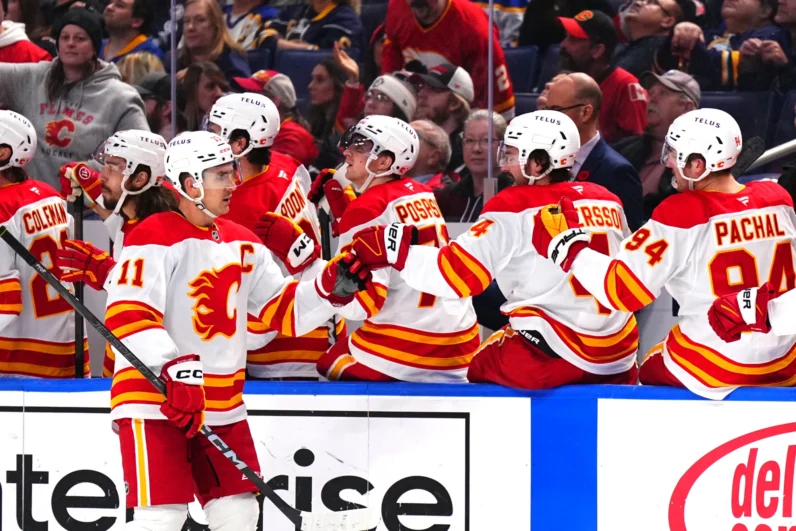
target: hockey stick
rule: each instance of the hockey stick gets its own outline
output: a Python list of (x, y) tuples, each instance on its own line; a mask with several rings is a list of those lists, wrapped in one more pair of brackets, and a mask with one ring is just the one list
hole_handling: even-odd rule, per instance
[[(83, 317), (79, 312), (75, 312), (75, 372), (76, 378), (84, 378), (84, 366), (85, 362), (84, 341), (84, 322)], [(74, 208), (74, 238), (77, 240), (83, 240), (83, 214), (84, 207), (82, 195), (79, 195), (73, 204)], [(74, 283), (75, 291), (75, 295), (78, 301), (84, 303), (84, 284), (81, 282)]]
[[(328, 261), (332, 259), (331, 242), (331, 228), (332, 224), (330, 214), (323, 208), (318, 208), (318, 215), (321, 228), (321, 256), (323, 260)], [(333, 315), (329, 322), (329, 340), (330, 344), (335, 344), (337, 340), (336, 333), (337, 323), (335, 314)]]
[[(363, 531), (375, 528), (380, 520), (379, 515), (371, 513), (368, 509), (359, 509), (321, 514), (299, 511), (288, 504), (264, 481), (248, 466), (236, 454), (226, 443), (207, 426), (203, 426), (200, 432), (233, 464), (301, 531)], [(166, 393), (165, 383), (158, 377), (137, 357), (93, 314), (40, 262), (3, 226), (0, 230), (0, 237), (51, 286), (134, 367), (162, 394)]]
[(756, 136), (749, 139), (745, 142), (739, 155), (735, 165), (731, 170), (733, 177), (737, 178), (744, 174), (749, 168), (765, 151), (765, 143), (761, 138)]

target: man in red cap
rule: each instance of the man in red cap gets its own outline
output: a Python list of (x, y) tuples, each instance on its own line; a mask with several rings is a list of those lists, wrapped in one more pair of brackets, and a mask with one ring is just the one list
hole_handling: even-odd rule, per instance
[(610, 62), (618, 41), (617, 30), (611, 18), (602, 12), (586, 10), (581, 12), (573, 18), (558, 18), (568, 35), (561, 44), (560, 57), (561, 69), (570, 71), (586, 73), (598, 82), (603, 98), (599, 118), (599, 130), (606, 142), (612, 143), (627, 136), (642, 134), (646, 125), (646, 115), (647, 95), (636, 77), (622, 68), (610, 66)]

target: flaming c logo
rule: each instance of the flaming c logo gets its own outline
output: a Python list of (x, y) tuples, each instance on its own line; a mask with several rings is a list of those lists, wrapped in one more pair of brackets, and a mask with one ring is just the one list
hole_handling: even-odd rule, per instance
[(65, 148), (70, 144), (72, 140), (71, 136), (67, 135), (62, 137), (61, 134), (65, 129), (68, 133), (74, 133), (75, 129), (74, 123), (71, 120), (65, 119), (48, 122), (45, 127), (45, 142), (49, 145), (61, 148)]
[(195, 300), (192, 319), (194, 330), (204, 341), (209, 341), (218, 334), (230, 338), (236, 333), (237, 308), (233, 310), (231, 316), (229, 312), (228, 301), (239, 289), (242, 275), (242, 269), (240, 263), (232, 263), (219, 270), (204, 271), (188, 284), (192, 289), (188, 295)]

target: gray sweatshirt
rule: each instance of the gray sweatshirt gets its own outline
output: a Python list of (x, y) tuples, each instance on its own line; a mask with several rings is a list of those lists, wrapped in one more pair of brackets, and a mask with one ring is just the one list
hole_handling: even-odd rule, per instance
[(24, 115), (33, 123), (38, 136), (38, 152), (27, 168), (30, 177), (46, 182), (60, 190), (57, 173), (63, 164), (74, 161), (87, 161), (100, 143), (119, 130), (136, 129), (149, 130), (142, 101), (136, 89), (122, 81), (119, 71), (114, 64), (100, 61), (100, 68), (89, 77), (74, 84), (61, 98), (53, 102), (48, 101), (46, 87), (49, 70), (58, 62), (54, 61), (29, 64), (0, 64), (0, 105)]

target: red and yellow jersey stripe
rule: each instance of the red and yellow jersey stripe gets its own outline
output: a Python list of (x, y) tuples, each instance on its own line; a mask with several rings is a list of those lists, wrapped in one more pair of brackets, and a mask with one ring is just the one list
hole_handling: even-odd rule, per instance
[[(257, 320), (268, 328), (287, 336), (295, 336), (295, 323), (294, 312), (295, 296), (298, 285), (298, 281), (292, 281), (283, 289), (281, 293), (270, 300), (263, 308)], [(251, 318), (248, 327), (252, 328)]]
[[(43, 378), (75, 378), (75, 342), (60, 343), (33, 339), (7, 338), (0, 337), (0, 374), (5, 375), (23, 376)], [(88, 340), (84, 338), (84, 375), (90, 376), (90, 361)]]
[(610, 265), (604, 281), (604, 290), (609, 301), (614, 309), (626, 312), (634, 312), (650, 304), (656, 298), (637, 277), (626, 264), (618, 260), (613, 260)]
[(105, 318), (105, 323), (107, 328), (120, 339), (123, 339), (137, 333), (152, 329), (165, 329), (163, 325), (163, 317), (162, 313), (148, 305), (140, 302), (126, 300), (116, 302), (107, 307)]
[(460, 298), (464, 298), (479, 294), (485, 290), (492, 281), (492, 277), (490, 273), (479, 261), (455, 241), (441, 249), (438, 255), (438, 267), (444, 279)]
[(670, 358), (674, 363), (707, 388), (723, 388), (743, 386), (784, 386), (788, 387), (796, 385), (796, 344), (782, 356), (774, 360), (757, 364), (741, 363), (730, 359), (715, 350), (694, 341), (684, 334), (678, 324), (671, 331), (666, 341), (666, 349)]
[(480, 345), (479, 329), (477, 324), (463, 331), (448, 333), (436, 333), (414, 330), (395, 325), (382, 325), (365, 322), (362, 327), (351, 334), (350, 339), (351, 346), (373, 356), (403, 367), (433, 371), (446, 371), (464, 369), (469, 366), (472, 357)]
[(579, 333), (564, 325), (537, 307), (525, 307), (512, 310), (509, 317), (538, 317), (543, 319), (572, 353), (587, 363), (595, 365), (613, 364), (637, 352), (639, 335), (635, 318), (631, 315), (622, 329), (614, 333), (600, 336)]
[(113, 377), (115, 368), (115, 353), (111, 347), (109, 343), (106, 343), (105, 350), (105, 354), (103, 362), (102, 377), (107, 378)]
[(18, 278), (13, 278), (0, 281), (0, 314), (15, 315), (19, 315), (22, 310), (22, 295), (20, 282)]
[(260, 366), (275, 365), (285, 363), (309, 363), (314, 365), (318, 359), (329, 347), (328, 327), (320, 327), (304, 335), (297, 338), (279, 334), (264, 347), (249, 351), (247, 355), (247, 366), (256, 365)]
[(366, 291), (357, 292), (355, 298), (367, 314), (367, 319), (377, 315), (384, 305), (387, 294), (387, 289), (384, 285), (376, 283), (371, 283)]

